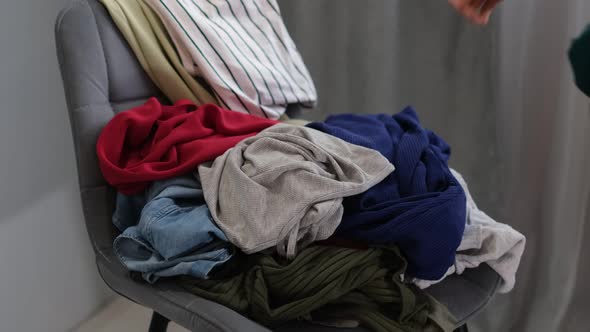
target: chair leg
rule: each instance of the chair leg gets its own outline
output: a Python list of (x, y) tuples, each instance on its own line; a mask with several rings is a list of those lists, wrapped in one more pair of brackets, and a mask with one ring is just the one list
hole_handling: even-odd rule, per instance
[(154, 311), (151, 320), (148, 332), (165, 332), (167, 331), (167, 327), (170, 320), (158, 313), (158, 312)]
[(463, 325), (458, 328), (453, 331), (455, 332), (468, 332), (468, 329), (467, 324), (465, 324)]

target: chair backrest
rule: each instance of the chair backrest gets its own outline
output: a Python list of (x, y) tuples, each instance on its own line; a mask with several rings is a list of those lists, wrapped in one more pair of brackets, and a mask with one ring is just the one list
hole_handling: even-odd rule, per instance
[(113, 236), (115, 231), (110, 221), (114, 205), (114, 191), (106, 185), (99, 169), (95, 149), (95, 144), (100, 131), (115, 113), (142, 103), (150, 96), (159, 96), (160, 92), (152, 83), (141, 67), (104, 7), (96, 0), (73, 0), (58, 16), (55, 26), (56, 47), (65, 91), (77, 162), (79, 182), (86, 224), (95, 251), (112, 247)]
[[(82, 202), (87, 229), (95, 251), (112, 248), (112, 241), (117, 232), (111, 222), (111, 218), (114, 207), (114, 190), (107, 185), (100, 171), (95, 150), (95, 144), (101, 130), (117, 112), (136, 106), (144, 102), (150, 97), (155, 96), (162, 100), (166, 99), (144, 71), (105, 8), (96, 0), (73, 0), (70, 4), (60, 12), (55, 25), (56, 46), (63, 82), (74, 143)], [(296, 118), (302, 113), (299, 105), (288, 105), (287, 114)]]

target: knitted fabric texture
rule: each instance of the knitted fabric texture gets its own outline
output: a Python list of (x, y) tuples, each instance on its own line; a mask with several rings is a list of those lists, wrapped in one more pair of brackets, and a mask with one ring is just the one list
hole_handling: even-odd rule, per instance
[(371, 244), (397, 244), (408, 261), (408, 274), (421, 279), (436, 280), (442, 277), (455, 260), (455, 252), (461, 241), (466, 219), (466, 197), (460, 185), (452, 175), (447, 164), (451, 148), (438, 136), (422, 127), (414, 110), (408, 107), (394, 116), (384, 114), (376, 115), (363, 115), (343, 114), (330, 116), (324, 123), (314, 123), (307, 125), (340, 138), (351, 143), (377, 150), (396, 166), (396, 170), (383, 181), (366, 192), (345, 200), (343, 221), (335, 234), (340, 237), (364, 241)]
[(243, 273), (227, 279), (219, 280), (201, 280), (193, 278), (182, 278), (181, 283), (182, 287), (199, 296), (217, 302), (245, 315), (264, 325), (271, 327), (279, 325), (284, 322), (300, 318), (308, 318), (329, 317), (335, 319), (354, 319), (373, 330), (381, 332), (402, 331), (452, 331), (455, 321), (445, 307), (416, 287), (400, 282), (400, 276), (407, 265), (397, 249), (377, 249), (361, 250), (320, 246), (314, 245), (301, 251), (294, 261), (289, 261), (267, 254), (257, 254), (251, 255)]
[(199, 107), (187, 100), (180, 100), (172, 106), (162, 105), (156, 98), (150, 98), (145, 104), (117, 114), (103, 129), (97, 141), (97, 152), (100, 168), (106, 181), (124, 194), (133, 194), (142, 190), (152, 181), (165, 179), (183, 175), (193, 170), (201, 163), (215, 158), (244, 139), (253, 136), (262, 130), (279, 122), (227, 110), (211, 104), (207, 104)]
[(292, 257), (296, 254), (297, 244), (304, 246), (314, 241), (329, 238), (340, 222), (343, 210), (341, 198), (362, 193), (382, 180), (394, 170), (393, 165), (376, 151), (348, 143), (340, 139), (306, 127), (283, 124), (277, 124), (248, 139), (241, 142), (213, 162), (199, 166), (199, 172), (207, 204), (214, 219), (230, 241), (246, 253), (252, 253), (276, 246), (279, 254)]

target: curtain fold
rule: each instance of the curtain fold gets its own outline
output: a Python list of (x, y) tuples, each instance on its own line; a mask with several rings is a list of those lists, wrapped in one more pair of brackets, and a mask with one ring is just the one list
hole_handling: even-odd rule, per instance
[(338, 0), (279, 0), (287, 26), (311, 72), (318, 90), (319, 102), (317, 109), (307, 114), (308, 119), (322, 119), (329, 113), (395, 113), (409, 103), (416, 108), (424, 124), (444, 137), (452, 146), (451, 165), (464, 175), (480, 207), (498, 221), (510, 224), (527, 236), (527, 246), (517, 278), (516, 288), (510, 294), (497, 296), (487, 310), (474, 320), (470, 327), (476, 331), (585, 331), (590, 324), (590, 316), (585, 313), (590, 304), (590, 267), (584, 255), (590, 248), (590, 102), (574, 85), (566, 54), (570, 41), (590, 20), (590, 3), (586, 0), (506, 0), (486, 27), (475, 26), (460, 17), (443, 1)]

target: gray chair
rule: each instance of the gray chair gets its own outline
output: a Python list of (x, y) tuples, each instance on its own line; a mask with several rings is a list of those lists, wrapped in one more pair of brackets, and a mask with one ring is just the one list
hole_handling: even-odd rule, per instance
[[(97, 0), (76, 0), (67, 5), (58, 16), (55, 27), (56, 45), (64, 86), (76, 153), (80, 190), (85, 220), (100, 275), (108, 286), (119, 294), (154, 311), (149, 331), (165, 331), (169, 319), (192, 331), (222, 331), (257, 332), (269, 330), (226, 307), (188, 293), (170, 281), (163, 281), (150, 285), (135, 277), (121, 265), (113, 252), (112, 244), (117, 232), (110, 221), (114, 206), (114, 190), (107, 185), (100, 172), (95, 151), (95, 143), (101, 129), (116, 113), (142, 103), (150, 96), (162, 96), (144, 72), (103, 6)], [(494, 294), (499, 282), (499, 276), (485, 264), (479, 268), (468, 271), (461, 276), (451, 276), (441, 283), (431, 288), (427, 291), (449, 308), (462, 325), (485, 306)], [(308, 325), (302, 322), (291, 322), (275, 330), (278, 331), (341, 331), (337, 329)], [(362, 328), (343, 330), (353, 332), (366, 330)]]

